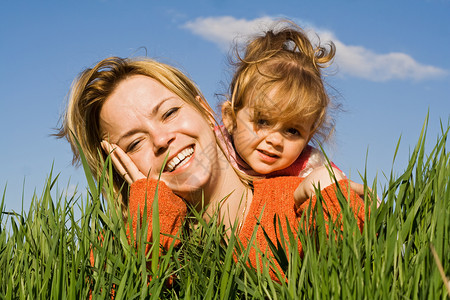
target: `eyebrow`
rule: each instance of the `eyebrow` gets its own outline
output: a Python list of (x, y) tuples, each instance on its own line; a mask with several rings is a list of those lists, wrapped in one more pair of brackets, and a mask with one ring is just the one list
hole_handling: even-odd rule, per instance
[(307, 131), (307, 126), (302, 122), (294, 122), (296, 123), (292, 123), (287, 127), (293, 127), (299, 129), (300, 129), (301, 132), (303, 132)]
[(128, 131), (123, 135), (121, 135), (117, 141), (118, 142), (113, 142), (114, 144), (119, 145), (121, 140), (129, 137), (139, 132), (139, 130), (138, 129), (135, 129)]
[(156, 115), (156, 114), (162, 105), (164, 103), (171, 99), (175, 98), (174, 96), (170, 96), (166, 98), (163, 98), (152, 110), (151, 115)]
[(306, 131), (307, 129), (307, 125), (306, 127), (304, 123), (299, 123), (295, 125), (297, 127), (301, 129), (302, 131)]
[[(152, 110), (149, 116), (153, 116), (156, 115), (162, 105), (163, 104), (169, 100), (176, 98), (174, 96), (170, 96), (166, 98), (163, 98)], [(120, 136), (116, 142), (112, 142), (115, 144), (119, 145), (121, 140), (129, 137), (141, 131), (139, 130), (141, 129), (133, 129), (126, 132), (126, 133)]]

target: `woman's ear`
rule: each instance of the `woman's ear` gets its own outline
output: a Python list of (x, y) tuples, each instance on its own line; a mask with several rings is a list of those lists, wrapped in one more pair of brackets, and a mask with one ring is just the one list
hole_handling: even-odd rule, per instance
[(204, 98), (200, 96), (196, 96), (196, 99), (199, 103), (205, 110), (208, 114), (210, 123), (212, 128), (214, 128), (216, 123), (215, 119), (214, 118), (214, 113), (213, 111), (207, 102)]
[(227, 101), (223, 103), (221, 108), (222, 114), (222, 120), (225, 127), (229, 134), (232, 134), (234, 130), (234, 120), (232, 111), (231, 102)]
[(212, 112), (212, 110), (208, 103), (207, 102), (204, 98), (200, 96), (197, 96), (195, 97), (198, 102), (203, 106), (203, 108), (209, 112)]

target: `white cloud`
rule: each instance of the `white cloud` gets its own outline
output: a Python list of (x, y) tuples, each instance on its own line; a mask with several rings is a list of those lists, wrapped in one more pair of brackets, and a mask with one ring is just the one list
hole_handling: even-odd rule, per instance
[(227, 51), (236, 39), (244, 38), (267, 29), (270, 25), (274, 23), (274, 19), (270, 17), (266, 17), (258, 18), (253, 20), (239, 19), (229, 16), (222, 16), (224, 17), (219, 17), (197, 18), (196, 20), (185, 23), (183, 27), (189, 30), (193, 33), (199, 36), (218, 45), (222, 50)]
[(422, 80), (446, 75), (447, 71), (433, 66), (421, 64), (405, 53), (395, 52), (384, 54), (379, 54), (372, 51), (361, 46), (347, 45), (337, 39), (330, 31), (317, 31), (322, 40), (332, 40), (335, 44), (337, 49), (335, 61), (339, 68), (339, 72), (356, 77), (362, 78), (373, 81), (385, 81), (393, 79), (405, 79)]
[[(395, 79), (404, 79), (421, 80), (448, 75), (447, 71), (434, 66), (421, 64), (405, 53), (395, 52), (384, 54), (379, 54), (372, 51), (361, 46), (348, 45), (337, 39), (332, 32), (308, 26), (309, 28), (304, 28), (309, 32), (316, 32), (320, 37), (321, 41), (326, 42), (331, 40), (336, 44), (337, 51), (335, 63), (339, 69), (339, 74), (344, 75), (348, 75), (373, 81), (385, 81)], [(252, 35), (263, 32), (272, 26), (277, 19), (270, 17), (263, 17), (251, 20), (239, 19), (229, 16), (216, 17), (198, 18), (184, 24), (183, 27), (195, 34), (218, 45), (221, 50), (225, 51), (229, 50), (233, 42), (239, 42)]]

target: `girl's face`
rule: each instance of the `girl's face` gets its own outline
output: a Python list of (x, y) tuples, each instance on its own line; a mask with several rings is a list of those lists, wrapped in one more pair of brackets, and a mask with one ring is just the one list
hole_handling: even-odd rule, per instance
[[(217, 146), (211, 126), (197, 110), (152, 78), (141, 75), (134, 75), (122, 81), (104, 103), (100, 113), (100, 127), (102, 138), (118, 146), (125, 151), (143, 174), (156, 179), (161, 171), (161, 180), (166, 183), (168, 187), (181, 197), (186, 197), (189, 193), (197, 191), (213, 180), (217, 169)], [(162, 171), (162, 165), (166, 157), (168, 157), (167, 163)]]
[(261, 174), (266, 174), (283, 169), (291, 165), (298, 157), (310, 139), (312, 124), (312, 120), (289, 124), (271, 124), (262, 117), (257, 120), (252, 120), (251, 111), (248, 107), (243, 107), (236, 115), (235, 127), (232, 133), (235, 149), (242, 159), (255, 171)]

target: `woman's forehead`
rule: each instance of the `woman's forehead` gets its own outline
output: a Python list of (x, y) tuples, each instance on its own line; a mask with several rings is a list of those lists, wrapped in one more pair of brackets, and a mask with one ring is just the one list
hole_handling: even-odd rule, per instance
[(126, 99), (136, 97), (137, 99), (141, 98), (150, 99), (156, 101), (167, 96), (165, 95), (174, 94), (158, 81), (150, 77), (143, 75), (133, 75), (121, 81), (115, 89), (108, 98), (108, 99), (113, 97), (118, 94), (122, 98)]

